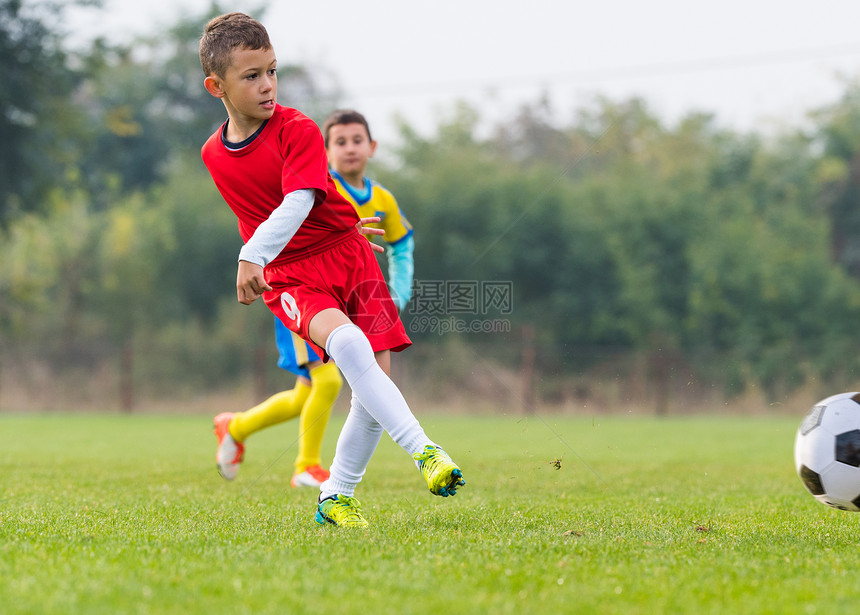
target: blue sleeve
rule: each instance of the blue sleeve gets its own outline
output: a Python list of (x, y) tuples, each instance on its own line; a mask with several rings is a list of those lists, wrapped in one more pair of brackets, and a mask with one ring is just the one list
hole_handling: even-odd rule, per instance
[(389, 283), (391, 288), (392, 297), (399, 310), (403, 310), (411, 297), (414, 271), (414, 262), (413, 258), (414, 246), (413, 233), (410, 234), (393, 244), (388, 245), (386, 251), (388, 262)]

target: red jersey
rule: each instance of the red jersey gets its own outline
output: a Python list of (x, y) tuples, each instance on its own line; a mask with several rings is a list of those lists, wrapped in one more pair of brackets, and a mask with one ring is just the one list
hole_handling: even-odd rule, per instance
[(207, 140), (202, 149), (202, 158), (222, 196), (238, 218), (239, 231), (244, 242), (248, 241), (255, 231), (283, 201), (288, 193), (301, 189), (312, 189), (316, 191), (315, 203), (308, 216), (280, 254), (269, 265), (279, 265), (316, 253), (336, 244), (354, 231), (359, 218), (351, 204), (339, 193), (329, 172), (323, 138), (317, 125), (309, 118), (297, 110), (277, 105), (273, 115), (252, 142), (238, 150), (229, 149), (222, 142), (223, 125)]

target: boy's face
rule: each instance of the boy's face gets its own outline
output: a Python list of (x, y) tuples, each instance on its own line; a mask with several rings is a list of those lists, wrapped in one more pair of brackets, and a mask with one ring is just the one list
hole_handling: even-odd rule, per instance
[(277, 61), (273, 49), (263, 50), (237, 49), (232, 52), (232, 61), (223, 78), (213, 75), (208, 76), (204, 83), (207, 89), (212, 95), (222, 99), (232, 120), (238, 123), (260, 123), (273, 115), (277, 96), (277, 76), (276, 71)]
[(359, 123), (351, 123), (347, 124), (337, 124), (330, 127), (328, 137), (328, 146), (327, 151), (329, 163), (334, 170), (347, 177), (359, 177), (363, 175), (369, 159), (373, 156), (376, 148), (376, 141), (371, 141), (365, 126)]

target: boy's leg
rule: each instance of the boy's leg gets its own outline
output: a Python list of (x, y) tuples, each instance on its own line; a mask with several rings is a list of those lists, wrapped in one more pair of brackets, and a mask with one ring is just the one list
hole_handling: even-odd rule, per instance
[[(399, 390), (378, 363), (388, 366), (388, 352), (379, 353), (379, 363), (364, 333), (343, 315), (332, 314), (335, 310), (323, 311), (324, 319), (318, 322), (315, 317), (311, 324), (312, 334), (327, 330), (325, 324), (336, 325), (327, 337), (326, 350), (340, 368), (351, 387), (354, 395), (368, 414), (388, 432), (392, 439), (415, 459), (425, 478), (432, 493), (443, 496), (454, 495), (458, 487), (465, 484), (460, 470), (447, 454), (427, 437)], [(322, 487), (326, 493), (341, 487), (340, 482), (354, 485), (363, 473), (367, 461), (362, 461), (361, 474), (341, 472), (342, 463), (337, 452), (332, 467), (332, 478)], [(343, 451), (352, 450), (349, 444), (350, 432), (343, 430), (340, 437), (348, 439)], [(337, 325), (345, 318), (347, 323)], [(338, 448), (340, 452), (341, 442), (339, 437)]]
[(290, 390), (277, 393), (251, 409), (235, 414), (229, 425), (229, 433), (237, 442), (243, 442), (252, 434), (268, 427), (294, 418), (299, 416), (306, 401), (311, 393), (312, 388), (306, 380), (299, 378), (294, 388)]
[(311, 380), (307, 365), (320, 358), (315, 355), (310, 355), (306, 342), (294, 334), (275, 317), (274, 322), (275, 341), (278, 352), (278, 366), (298, 376), (297, 384), (292, 390), (276, 394), (252, 409), (235, 415), (229, 426), (230, 435), (239, 442), (243, 442), (250, 435), (269, 426), (292, 419), (300, 414), (312, 390)]
[[(424, 432), (398, 388), (383, 370), (378, 361), (366, 336), (344, 313), (334, 309), (325, 309), (314, 316), (309, 326), (309, 332), (315, 343), (323, 345), (329, 355), (339, 367), (355, 395), (367, 411), (400, 446), (410, 455), (421, 452), (426, 445), (434, 445)], [(388, 366), (388, 352), (382, 352), (380, 358), (383, 365)]]
[(216, 454), (216, 463), (222, 477), (228, 480), (234, 479), (238, 472), (239, 465), (243, 460), (245, 439), (253, 433), (270, 426), (298, 416), (311, 390), (309, 385), (299, 381), (293, 389), (275, 394), (260, 404), (246, 411), (239, 413), (221, 413), (214, 418), (216, 436), (218, 443)]
[(353, 394), (350, 410), (337, 442), (335, 455), (331, 465), (331, 477), (321, 485), (321, 500), (337, 494), (353, 497), (356, 486), (361, 480), (383, 433), (383, 428), (367, 411)]
[(328, 476), (328, 472), (321, 467), (321, 445), (333, 406), (342, 386), (342, 379), (335, 363), (319, 364), (308, 366), (311, 382), (310, 393), (301, 412), (298, 453), (295, 463), (295, 472), (291, 482), (292, 486), (309, 486), (318, 487)]
[(304, 366), (314, 359), (320, 359), (315, 355), (309, 357), (306, 343), (288, 330), (279, 320), (275, 317), (275, 340), (279, 355), (278, 366), (299, 376), (295, 387), (291, 390), (276, 394), (251, 409), (241, 413), (222, 413), (215, 417), (215, 432), (218, 443), (216, 460), (219, 471), (224, 478), (230, 480), (236, 476), (244, 454), (244, 441), (252, 434), (272, 425), (292, 419), (300, 414), (311, 392), (311, 383), (308, 370)]
[(329, 524), (344, 527), (366, 527), (368, 523), (361, 513), (361, 505), (354, 497), (355, 486), (360, 482), (383, 433), (383, 429), (361, 404), (357, 397), (352, 396), (351, 408), (338, 439), (335, 456), (332, 462), (330, 478), (320, 486), (320, 494), (315, 517), (317, 523), (323, 525)]

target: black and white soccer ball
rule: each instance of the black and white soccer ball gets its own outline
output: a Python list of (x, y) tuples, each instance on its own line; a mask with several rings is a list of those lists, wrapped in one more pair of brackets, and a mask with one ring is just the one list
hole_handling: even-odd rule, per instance
[(807, 489), (819, 502), (832, 507), (848, 511), (860, 511), (860, 392), (848, 392), (831, 396), (815, 404), (803, 420), (796, 435), (794, 455), (796, 469), (801, 480)]

